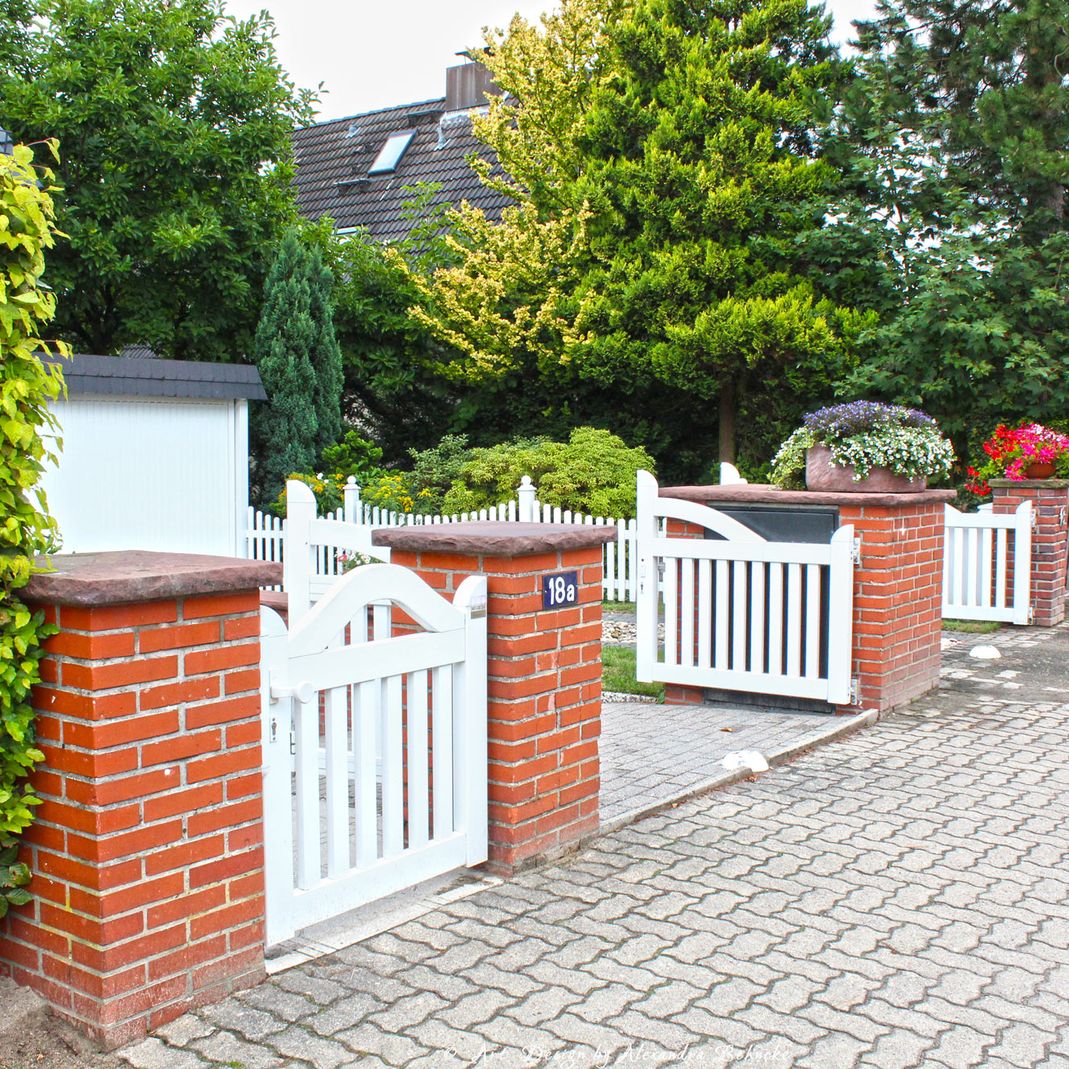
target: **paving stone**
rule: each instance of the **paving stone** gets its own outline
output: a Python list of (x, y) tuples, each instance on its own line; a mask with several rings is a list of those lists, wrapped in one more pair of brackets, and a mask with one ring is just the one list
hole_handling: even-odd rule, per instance
[(280, 1055), (270, 1048), (258, 1043), (251, 1043), (232, 1033), (217, 1030), (213, 1035), (196, 1041), (193, 1045), (216, 1069), (220, 1066), (241, 1066), (241, 1069), (288, 1069), (296, 1064), (291, 1057)]
[(215, 1026), (205, 1021), (193, 1014), (186, 1014), (164, 1025), (155, 1032), (155, 1036), (169, 1044), (176, 1047), (182, 1047), (197, 1039), (210, 1035), (216, 1030)]
[(207, 1063), (191, 1050), (175, 1050), (157, 1038), (151, 1037), (122, 1050), (119, 1056), (136, 1069), (202, 1069)]
[(235, 1032), (250, 1041), (259, 1042), (274, 1034), (282, 1031), (287, 1027), (287, 1023), (269, 1012), (248, 1005), (237, 999), (229, 999), (217, 1004), (209, 1006), (200, 1011), (202, 1016), (212, 1024), (220, 1028)]

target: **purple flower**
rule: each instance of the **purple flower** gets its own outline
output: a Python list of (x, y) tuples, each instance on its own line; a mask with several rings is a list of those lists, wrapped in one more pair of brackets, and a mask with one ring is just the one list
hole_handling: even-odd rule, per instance
[(818, 440), (824, 442), (835, 441), (887, 427), (923, 427), (936, 428), (936, 421), (919, 410), (877, 402), (854, 401), (847, 403), (826, 407), (806, 415), (803, 420), (805, 427), (813, 433)]

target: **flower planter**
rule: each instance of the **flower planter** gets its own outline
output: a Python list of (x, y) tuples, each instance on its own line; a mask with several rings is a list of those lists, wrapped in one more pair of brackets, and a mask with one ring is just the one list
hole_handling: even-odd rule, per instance
[(1050, 462), (1037, 461), (1029, 464), (1024, 471), (1025, 478), (1030, 479), (1044, 479), (1052, 477), (1055, 471), (1055, 465)]
[(854, 480), (854, 468), (850, 466), (840, 466), (834, 462), (830, 449), (824, 446), (813, 446), (806, 451), (806, 485), (808, 490), (832, 492), (902, 493), (925, 491), (927, 483), (925, 477), (911, 478), (895, 474), (886, 468), (873, 468), (865, 479)]

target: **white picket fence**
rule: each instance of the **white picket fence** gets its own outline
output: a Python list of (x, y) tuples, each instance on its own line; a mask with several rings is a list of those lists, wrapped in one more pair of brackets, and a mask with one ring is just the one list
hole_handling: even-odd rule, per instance
[(1033, 524), (1035, 520), (1032, 502), (1023, 502), (1012, 514), (995, 514), (988, 504), (975, 513), (961, 513), (948, 504), (945, 508), (946, 537), (944, 555), (942, 615), (949, 619), (999, 621), (1024, 624), (1030, 623), (1030, 580)]
[[(344, 572), (344, 558), (337, 547), (360, 543), (357, 551), (382, 559), (388, 559), (388, 553), (376, 548), (372, 553), (370, 532), (376, 528), (449, 524), (473, 521), (510, 523), (537, 522), (616, 527), (616, 540), (605, 544), (603, 556), (603, 598), (633, 602), (637, 595), (637, 528), (635, 519), (597, 517), (538, 502), (531, 479), (525, 475), (514, 499), (489, 508), (449, 515), (420, 515), (401, 513), (371, 505), (360, 500), (360, 487), (350, 478), (344, 492), (344, 507), (315, 521), (319, 538), (312, 537), (311, 544), (316, 547), (313, 564), (314, 576), (322, 580), (335, 578)], [(287, 521), (249, 507), (244, 555), (249, 559), (283, 562)], [(347, 524), (348, 529), (342, 537), (332, 540), (323, 524)], [(361, 528), (363, 535), (354, 532), (353, 528)]]

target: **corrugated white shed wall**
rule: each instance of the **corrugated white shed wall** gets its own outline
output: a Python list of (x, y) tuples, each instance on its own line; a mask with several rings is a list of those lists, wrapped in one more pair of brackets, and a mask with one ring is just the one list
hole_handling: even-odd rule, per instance
[(50, 510), (58, 522), (65, 552), (135, 549), (235, 555), (243, 531), (238, 531), (247, 505), (247, 402), (78, 396), (54, 405), (64, 444), (58, 469), (49, 469), (43, 479)]

